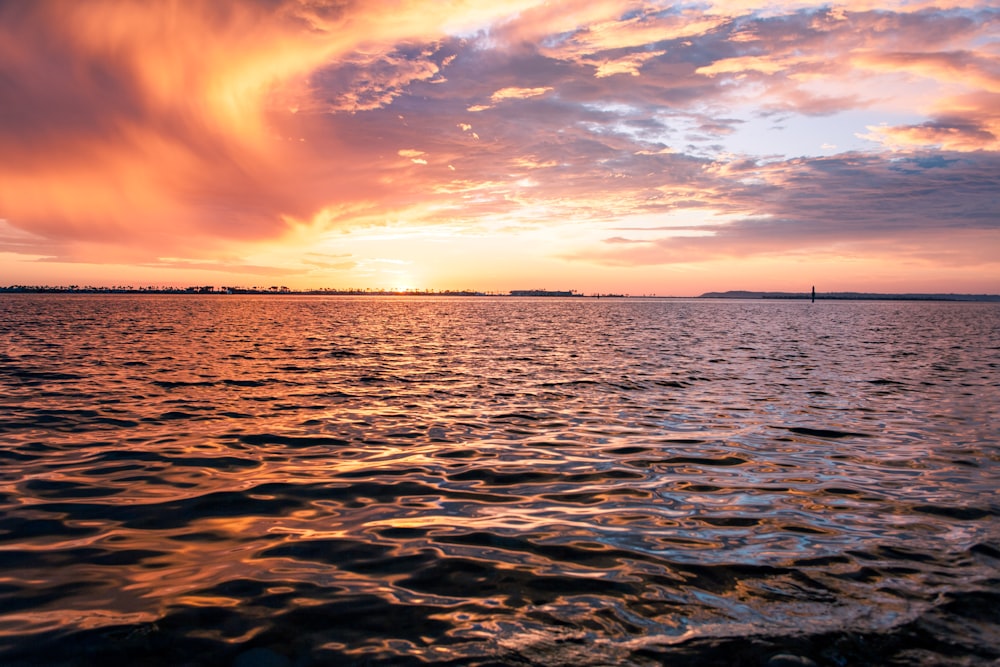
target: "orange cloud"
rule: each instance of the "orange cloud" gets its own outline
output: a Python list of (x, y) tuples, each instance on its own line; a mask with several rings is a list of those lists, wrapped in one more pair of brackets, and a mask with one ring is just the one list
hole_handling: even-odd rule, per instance
[(911, 52), (865, 50), (851, 55), (852, 65), (860, 68), (874, 71), (900, 73), (904, 72), (934, 80), (944, 84), (957, 85), (972, 89), (979, 89), (995, 93), (1000, 92), (1000, 55), (961, 51)]
[(698, 68), (695, 73), (711, 77), (721, 74), (744, 74), (748, 72), (757, 72), (765, 74), (775, 74), (787, 71), (796, 65), (807, 62), (816, 62), (818, 57), (807, 58), (799, 57), (792, 58), (786, 57), (760, 56), (743, 56), (723, 59), (714, 62), (710, 65)]
[[(277, 213), (300, 214), (306, 210), (292, 184), (283, 183), (274, 159), (286, 150), (266, 120), (270, 108), (295, 95), (294, 87), (281, 89), (281, 83), (304, 73), (331, 53), (315, 36), (300, 36), (289, 15), (274, 16), (251, 4), (234, 5), (154, 2), (37, 2), (16, 9), (6, 5), (0, 25), (0, 43), (7, 44), (4, 70), (15, 89), (4, 128), (0, 128), (0, 148), (7, 158), (0, 167), (0, 209), (11, 222), (27, 230), (72, 241), (87, 239), (132, 245), (141, 255), (151, 246), (183, 246), (191, 236), (205, 234), (208, 246), (215, 236), (250, 238), (273, 234), (283, 224)], [(245, 206), (231, 205), (238, 198), (245, 198)]]
[(901, 126), (868, 126), (868, 133), (858, 134), (864, 138), (896, 150), (933, 147), (953, 151), (962, 151), (995, 150), (1000, 149), (1000, 122), (994, 120), (988, 129), (982, 125), (956, 118), (951, 120), (938, 120), (917, 125)]
[(634, 54), (618, 59), (602, 61), (595, 72), (595, 77), (602, 78), (619, 74), (628, 74), (632, 76), (639, 76), (642, 65), (647, 61), (665, 55), (666, 51), (652, 51)]
[(618, 12), (605, 20), (577, 26), (569, 37), (546, 49), (546, 53), (555, 57), (566, 58), (581, 58), (599, 53), (621, 49), (640, 47), (664, 41), (682, 39), (704, 34), (722, 24), (725, 18), (709, 16), (690, 10), (663, 16), (659, 7), (649, 4), (629, 12), (630, 18), (621, 19), (622, 7), (618, 5)]
[[(353, 4), (296, 1), (181, 3), (159, 0), (95, 0), (86, 4), (64, 0), (44, 0), (0, 9), (0, 75), (5, 83), (3, 124), (0, 128), (0, 215), (18, 228), (61, 242), (66, 258), (83, 251), (83, 240), (122, 245), (139, 259), (163, 253), (211, 254), (230, 240), (275, 238), (286, 233), (292, 220), (308, 220), (332, 198), (377, 196), (378, 184), (359, 189), (338, 184), (340, 172), (370, 161), (363, 148), (337, 138), (335, 122), (322, 127), (310, 119), (295, 118), (302, 112), (376, 109), (390, 103), (404, 85), (435, 78), (440, 67), (427, 58), (404, 58), (390, 51), (401, 38), (443, 35), (446, 28), (469, 29), (517, 11), (519, 3), (484, 8), (473, 2), (397, 2)], [(370, 64), (374, 60), (386, 63), (381, 76), (323, 101), (310, 77), (333, 62)]]
[(522, 88), (520, 87), (509, 87), (496, 91), (491, 95), (491, 99), (494, 103), (509, 99), (525, 99), (542, 95), (551, 90), (551, 87)]

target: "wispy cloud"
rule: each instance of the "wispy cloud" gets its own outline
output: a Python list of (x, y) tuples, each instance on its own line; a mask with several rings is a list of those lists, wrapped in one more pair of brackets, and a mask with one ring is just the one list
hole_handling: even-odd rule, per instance
[[(992, 172), (1000, 167), (1000, 157), (994, 154), (930, 153), (903, 158), (855, 154), (835, 157), (785, 161), (759, 165), (748, 163), (725, 171), (724, 196), (717, 201), (711, 197), (702, 202), (706, 207), (754, 213), (728, 222), (673, 228), (647, 228), (648, 232), (671, 232), (678, 229), (704, 232), (697, 236), (666, 234), (642, 243), (642, 247), (618, 249), (597, 248), (581, 253), (578, 257), (615, 265), (685, 263), (693, 257), (714, 258), (796, 253), (804, 256), (838, 254), (857, 256), (935, 257), (947, 262), (980, 265), (997, 263), (991, 244), (997, 237), (997, 187), (1000, 181)], [(625, 240), (614, 236), (606, 241), (617, 245)], [(744, 185), (738, 189), (731, 187), (734, 178)]]

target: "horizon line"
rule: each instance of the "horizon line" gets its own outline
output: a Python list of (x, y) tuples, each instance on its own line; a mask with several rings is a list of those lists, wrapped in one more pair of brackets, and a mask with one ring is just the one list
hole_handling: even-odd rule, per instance
[(548, 298), (646, 298), (671, 299), (733, 299), (794, 300), (815, 298), (821, 300), (913, 300), (936, 301), (1000, 301), (1000, 294), (982, 293), (954, 293), (906, 292), (808, 291), (800, 292), (753, 290), (710, 291), (691, 296), (644, 293), (598, 292), (586, 293), (575, 290), (549, 290), (545, 288), (498, 290), (411, 288), (324, 288), (296, 289), (285, 286), (249, 287), (203, 285), (182, 287), (172, 286), (142, 286), (120, 285), (113, 286), (77, 285), (0, 285), (0, 293), (135, 294), (209, 295), (392, 296), (458, 296), (481, 297)]

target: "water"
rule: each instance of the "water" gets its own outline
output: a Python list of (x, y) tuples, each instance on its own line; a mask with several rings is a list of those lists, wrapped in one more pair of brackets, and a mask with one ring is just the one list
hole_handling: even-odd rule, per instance
[(4, 295), (0, 308), (0, 664), (248, 665), (452, 664), (463, 665), (762, 665), (787, 653), (824, 665), (977, 665), (1000, 659), (1000, 426), (1000, 308), (995, 304), (380, 297)]

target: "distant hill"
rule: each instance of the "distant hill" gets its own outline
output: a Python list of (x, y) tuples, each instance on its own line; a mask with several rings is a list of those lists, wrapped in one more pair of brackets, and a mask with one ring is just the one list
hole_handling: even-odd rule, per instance
[[(875, 293), (845, 292), (816, 292), (816, 300), (886, 300), (909, 301), (957, 301), (970, 302), (975, 301), (1000, 302), (1000, 295), (978, 294), (929, 294), (915, 293), (897, 294)], [(729, 299), (810, 299), (812, 295), (808, 292), (795, 293), (791, 292), (761, 292), (737, 290), (722, 292), (710, 292), (702, 294), (699, 298)]]

